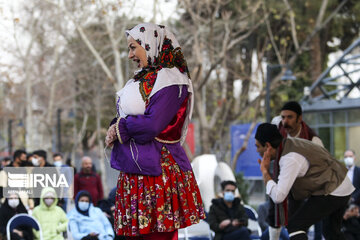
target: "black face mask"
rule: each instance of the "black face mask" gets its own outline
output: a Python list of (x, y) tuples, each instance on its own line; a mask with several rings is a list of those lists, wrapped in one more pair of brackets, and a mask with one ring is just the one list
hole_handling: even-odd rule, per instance
[(29, 164), (26, 160), (24, 161), (21, 160), (20, 163), (21, 168), (22, 167), (29, 166)]

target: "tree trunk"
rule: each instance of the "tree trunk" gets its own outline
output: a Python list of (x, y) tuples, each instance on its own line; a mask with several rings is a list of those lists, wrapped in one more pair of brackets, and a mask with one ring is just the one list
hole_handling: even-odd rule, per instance
[(106, 171), (104, 155), (103, 151), (104, 147), (104, 141), (101, 137), (101, 95), (100, 91), (97, 91), (96, 98), (95, 106), (96, 116), (96, 125), (97, 139), (99, 151), (99, 164), (101, 173), (101, 177), (103, 186), (104, 193), (108, 194), (108, 188), (106, 182), (106, 178), (107, 174)]
[(243, 73), (242, 86), (240, 97), (240, 110), (249, 104), (249, 94), (250, 86), (252, 71), (252, 55), (254, 46), (253, 41), (250, 41), (249, 45), (251, 45), (249, 47), (245, 47), (246, 50), (245, 55), (245, 60), (243, 61), (244, 65)]
[(25, 125), (26, 129), (26, 141), (27, 151), (34, 151), (36, 146), (35, 143), (34, 138), (35, 130), (33, 124), (33, 114), (32, 103), (33, 105), (32, 96), (32, 84), (30, 74), (29, 75), (30, 69), (30, 61), (29, 63), (30, 53), (31, 49), (34, 42), (34, 38), (31, 38), (31, 41), (27, 49), (27, 51), (25, 57), (25, 61), (24, 65), (25, 69), (25, 76), (26, 98), (26, 121)]
[(209, 135), (210, 129), (206, 128), (205, 126), (201, 125), (200, 127), (201, 141), (200, 146), (201, 144), (201, 153), (204, 154), (209, 154), (211, 149), (210, 148), (210, 137)]
[[(319, 34), (316, 34), (312, 40), (310, 42), (310, 75), (312, 82), (315, 82), (322, 72), (322, 56), (321, 51), (320, 38)], [(316, 96), (322, 93), (318, 90), (312, 93), (314, 94), (312, 95)]]

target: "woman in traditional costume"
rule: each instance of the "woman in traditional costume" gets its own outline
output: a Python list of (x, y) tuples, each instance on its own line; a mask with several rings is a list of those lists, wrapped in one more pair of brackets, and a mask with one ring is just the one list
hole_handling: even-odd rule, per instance
[(107, 134), (106, 144), (113, 147), (111, 158), (111, 166), (120, 171), (117, 184), (115, 214), (115, 231), (117, 235), (123, 235), (135, 239), (177, 239), (177, 230), (197, 223), (205, 217), (204, 210), (200, 194), (190, 163), (181, 144), (184, 142), (193, 107), (193, 89), (187, 65), (178, 42), (175, 37), (165, 26), (148, 23), (144, 23), (136, 26), (126, 32), (128, 43), (129, 53), (128, 57), (135, 62), (140, 70), (136, 71), (134, 77), (127, 82), (124, 88), (117, 92), (117, 111), (118, 117), (113, 120)]

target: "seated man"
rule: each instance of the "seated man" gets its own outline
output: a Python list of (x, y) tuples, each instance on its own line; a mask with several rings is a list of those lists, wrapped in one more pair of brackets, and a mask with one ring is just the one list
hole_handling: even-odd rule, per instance
[(211, 229), (215, 232), (215, 236), (214, 240), (225, 240), (242, 239), (240, 240), (250, 239), (250, 235), (247, 226), (248, 222), (248, 218), (244, 208), (241, 203), (240, 198), (235, 198), (236, 183), (232, 181), (225, 181), (221, 183), (222, 191), (224, 198), (212, 199), (212, 204), (210, 208), (208, 219), (209, 224)]
[(359, 207), (355, 204), (351, 204), (346, 211), (343, 217), (342, 232), (343, 230), (346, 239), (349, 240), (355, 240), (360, 239), (360, 223), (359, 218), (360, 216), (359, 211)]

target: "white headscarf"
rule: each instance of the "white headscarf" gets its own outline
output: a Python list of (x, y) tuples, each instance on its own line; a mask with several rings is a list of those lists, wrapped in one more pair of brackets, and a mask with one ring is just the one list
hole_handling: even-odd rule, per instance
[(156, 60), (160, 53), (162, 49), (165, 37), (171, 40), (172, 45), (174, 49), (178, 48), (180, 46), (173, 33), (169, 31), (166, 27), (162, 25), (158, 25), (151, 23), (142, 23), (137, 25), (131, 29), (126, 31), (126, 34), (132, 37), (145, 49), (148, 59), (148, 64), (152, 66), (157, 65)]
[[(168, 28), (164, 26), (151, 23), (141, 23), (131, 29), (126, 31), (127, 36), (129, 35), (132, 37), (145, 49), (148, 60), (148, 68), (156, 68), (160, 66), (163, 68), (157, 74), (156, 81), (149, 97), (153, 96), (158, 91), (168, 86), (179, 85), (181, 90), (183, 85), (188, 86), (189, 100), (187, 110), (187, 116), (183, 126), (181, 140), (182, 144), (185, 140), (187, 131), (187, 127), (191, 119), (193, 108), (193, 89), (186, 62), (182, 54), (180, 46), (177, 40), (172, 32), (168, 30)], [(171, 50), (171, 54), (164, 54), (164, 52)], [(121, 96), (123, 90), (120, 90), (117, 95)], [(137, 71), (136, 74), (142, 71)], [(147, 70), (145, 68), (141, 70)], [(132, 78), (130, 81), (134, 81)]]

